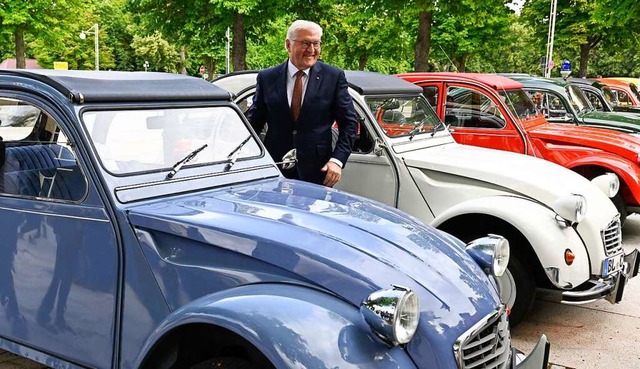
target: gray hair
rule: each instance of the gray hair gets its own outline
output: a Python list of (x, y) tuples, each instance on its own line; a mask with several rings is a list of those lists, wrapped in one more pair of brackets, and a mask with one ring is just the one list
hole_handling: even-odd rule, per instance
[(293, 40), (294, 38), (300, 30), (312, 30), (318, 33), (321, 38), (323, 31), (322, 27), (318, 24), (314, 22), (305, 20), (297, 20), (292, 23), (287, 32), (286, 39)]

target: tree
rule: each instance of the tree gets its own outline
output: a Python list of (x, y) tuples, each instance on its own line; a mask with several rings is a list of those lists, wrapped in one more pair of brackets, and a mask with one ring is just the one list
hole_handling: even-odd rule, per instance
[(81, 7), (79, 0), (59, 0), (54, 2), (47, 0), (3, 0), (0, 9), (0, 28), (3, 35), (9, 35), (13, 41), (14, 53), (18, 69), (22, 69), (26, 67), (27, 44), (29, 40), (38, 40), (46, 44), (55, 45), (59, 39), (59, 35), (68, 32), (70, 23), (66, 20), (74, 21), (74, 16)]
[(433, 19), (432, 42), (445, 53), (446, 58), (450, 60), (455, 70), (462, 72), (466, 71), (466, 63), (472, 57), (480, 53), (485, 49), (504, 47), (501, 40), (503, 36), (507, 34), (510, 21), (509, 15), (512, 11), (506, 6), (503, 0), (463, 0), (454, 2), (439, 2), (434, 11)]
[[(624, 33), (628, 35), (628, 30), (623, 24), (611, 22), (603, 15), (607, 13), (604, 9), (608, 0), (557, 0), (557, 6), (554, 43), (554, 55), (563, 55), (562, 59), (579, 59), (579, 77), (586, 77), (588, 73), (588, 66), (591, 53), (605, 38), (609, 37), (614, 33)], [(546, 36), (548, 31), (549, 19), (550, 0), (531, 0), (525, 4), (522, 12), (523, 16), (534, 28), (536, 34)], [(542, 36), (539, 36), (539, 44), (546, 45), (546, 41), (542, 41)]]
[(141, 37), (142, 36), (134, 36), (132, 46), (140, 60), (144, 60), (149, 62), (149, 70), (176, 73), (178, 72), (179, 54), (175, 47), (161, 37), (163, 36), (159, 32), (155, 32), (153, 35)]

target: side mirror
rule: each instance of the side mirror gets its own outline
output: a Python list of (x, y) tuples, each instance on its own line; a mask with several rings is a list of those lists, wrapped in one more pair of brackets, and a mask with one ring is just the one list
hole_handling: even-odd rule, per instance
[(283, 157), (281, 162), (275, 164), (280, 165), (283, 170), (287, 170), (292, 168), (296, 165), (297, 159), (297, 152), (295, 148), (287, 152)]
[(383, 152), (383, 149), (387, 147), (386, 146), (382, 140), (383, 139), (377, 138), (376, 138), (374, 142), (374, 146), (373, 150), (374, 154), (378, 156), (382, 156)]
[(574, 119), (573, 115), (569, 113), (567, 113), (560, 119), (565, 122), (572, 122)]

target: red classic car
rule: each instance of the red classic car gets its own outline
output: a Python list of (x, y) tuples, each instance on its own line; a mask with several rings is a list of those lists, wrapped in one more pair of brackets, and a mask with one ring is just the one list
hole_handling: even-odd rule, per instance
[[(607, 172), (614, 172), (620, 180), (620, 191), (613, 200), (621, 215), (622, 222), (631, 213), (640, 212), (640, 137), (612, 130), (590, 127), (550, 123), (545, 119), (534, 96), (532, 101), (524, 91), (521, 83), (505, 77), (491, 74), (457, 73), (409, 73), (397, 75), (422, 87), (425, 96), (441, 119), (449, 126), (455, 139), (460, 143), (522, 153), (551, 161), (573, 170), (590, 179)], [(550, 106), (553, 114), (553, 102), (544, 105)]]
[(627, 80), (620, 80), (616, 78), (599, 78), (598, 80), (602, 83), (610, 88), (614, 93), (619, 101), (621, 106), (640, 106), (640, 95), (636, 84), (631, 83)]

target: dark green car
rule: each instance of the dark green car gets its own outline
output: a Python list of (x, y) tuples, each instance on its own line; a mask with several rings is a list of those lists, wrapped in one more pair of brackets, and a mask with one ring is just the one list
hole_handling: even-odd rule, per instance
[(594, 79), (576, 78), (568, 78), (566, 81), (570, 84), (576, 85), (581, 89), (592, 105), (597, 111), (623, 113), (632, 114), (637, 116), (640, 115), (640, 107), (630, 106), (623, 106), (618, 99), (617, 95), (610, 89), (610, 87)]
[(629, 133), (640, 133), (640, 116), (623, 113), (597, 111), (591, 104), (578, 85), (563, 81), (534, 76), (510, 75), (508, 77), (523, 84), (525, 90), (536, 105), (544, 114), (547, 120), (552, 123), (563, 123), (613, 129)]

